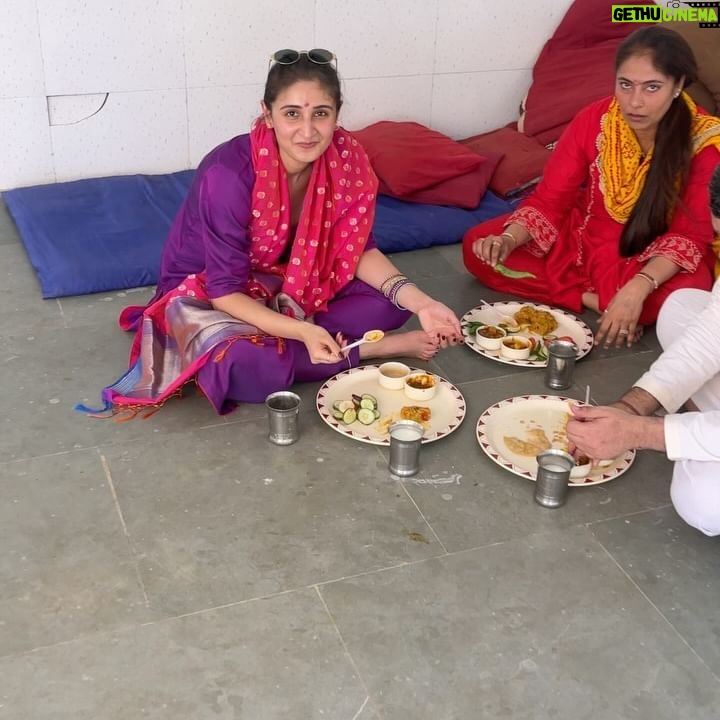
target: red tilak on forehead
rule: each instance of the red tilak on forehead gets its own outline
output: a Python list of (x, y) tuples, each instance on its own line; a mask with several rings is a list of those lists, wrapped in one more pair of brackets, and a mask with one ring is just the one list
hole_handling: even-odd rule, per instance
[(309, 107), (310, 105), (310, 103), (306, 102), (304, 105), (304, 107)]

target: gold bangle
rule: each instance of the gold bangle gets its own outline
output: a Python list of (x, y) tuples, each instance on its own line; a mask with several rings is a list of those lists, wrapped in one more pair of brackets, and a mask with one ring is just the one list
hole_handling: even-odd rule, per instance
[(636, 276), (642, 277), (644, 279), (652, 285), (655, 291), (659, 289), (659, 284), (657, 280), (652, 276), (648, 273), (643, 271), (636, 272)]
[(514, 247), (517, 246), (517, 240), (509, 231), (505, 231), (501, 233), (500, 238), (506, 237), (510, 239), (512, 242)]

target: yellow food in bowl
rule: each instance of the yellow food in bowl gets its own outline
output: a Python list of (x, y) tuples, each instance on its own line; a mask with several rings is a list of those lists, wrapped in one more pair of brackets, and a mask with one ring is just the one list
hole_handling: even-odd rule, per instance
[(493, 339), (498, 339), (504, 337), (506, 334), (502, 329), (492, 325), (488, 325), (478, 329), (477, 334), (481, 335), (486, 338)]
[(527, 340), (517, 337), (508, 337), (502, 341), (503, 345), (508, 348), (514, 350), (522, 350), (529, 347), (529, 343)]
[(407, 380), (408, 385), (416, 389), (426, 389), (434, 387), (435, 383), (435, 380), (432, 376), (424, 374), (410, 376)]
[(412, 374), (405, 379), (404, 388), (405, 395), (414, 400), (426, 401), (434, 397), (437, 389), (437, 382), (435, 377), (427, 373), (422, 372), (418, 372)]

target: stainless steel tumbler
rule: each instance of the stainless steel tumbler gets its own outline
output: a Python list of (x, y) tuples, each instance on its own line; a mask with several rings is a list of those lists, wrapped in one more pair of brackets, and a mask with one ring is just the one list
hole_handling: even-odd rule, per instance
[(420, 423), (408, 420), (400, 420), (392, 424), (389, 429), (390, 439), (390, 446), (389, 469), (392, 474), (402, 477), (412, 476), (419, 471), (419, 455), (424, 429)]
[(268, 395), (265, 401), (268, 413), (269, 433), (269, 440), (278, 445), (288, 445), (293, 443), (299, 438), (298, 421), (300, 398), (297, 394), (287, 391), (279, 391)]
[(548, 357), (545, 376), (545, 383), (549, 388), (557, 390), (569, 388), (572, 383), (573, 374), (578, 350), (577, 346), (571, 341), (558, 339), (550, 342), (547, 347)]
[(556, 508), (562, 506), (566, 501), (569, 485), (571, 471), (575, 464), (574, 458), (564, 451), (557, 449), (549, 449), (536, 456), (538, 467), (535, 486), (534, 498), (537, 503), (548, 508)]

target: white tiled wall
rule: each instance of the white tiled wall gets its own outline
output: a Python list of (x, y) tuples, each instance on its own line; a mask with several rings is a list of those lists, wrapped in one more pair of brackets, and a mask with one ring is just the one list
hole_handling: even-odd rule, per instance
[(188, 147), (186, 93), (184, 89), (110, 93), (104, 108), (84, 121), (62, 125), (54, 125), (50, 128), (54, 152), (54, 164), (57, 180), (69, 180), (91, 175), (95, 176), (142, 173), (160, 173), (187, 167)]
[(572, 0), (540, 0), (518, 3), (493, 0), (278, 0), (273, 3), (233, 0), (2, 0), (0, 7), (0, 190), (18, 186), (112, 174), (166, 172), (194, 166), (216, 144), (247, 129), (257, 112), (270, 52), (281, 47), (327, 47), (337, 52), (346, 102), (341, 119), (346, 128), (358, 128), (380, 119), (417, 121), (459, 138), (505, 124), (516, 117), (516, 109), (529, 84), (532, 64), (547, 37), (560, 20)]

